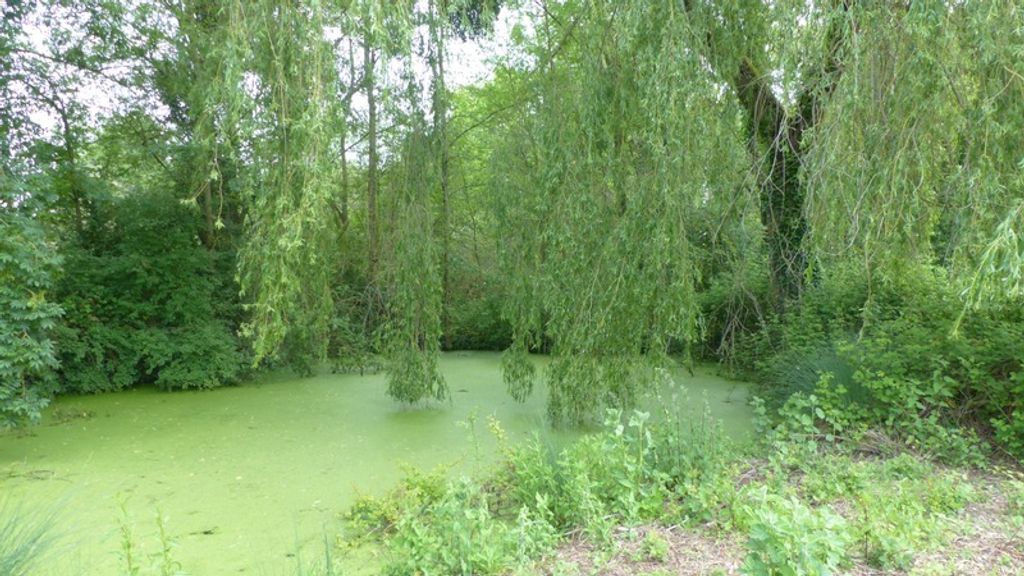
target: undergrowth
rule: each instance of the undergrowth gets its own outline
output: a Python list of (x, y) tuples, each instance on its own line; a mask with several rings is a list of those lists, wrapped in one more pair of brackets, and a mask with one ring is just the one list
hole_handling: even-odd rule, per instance
[[(695, 419), (682, 413), (608, 412), (603, 429), (557, 451), (536, 439), (511, 445), (495, 422), (492, 426), (502, 444), (503, 458), (497, 467), (481, 475), (448, 480), (442, 470), (429, 473), (412, 471), (388, 496), (362, 498), (350, 509), (344, 542), (351, 547), (372, 542), (381, 549), (386, 575), (563, 573), (557, 550), (583, 538), (605, 558), (621, 546), (620, 531), (631, 526), (659, 525), (722, 535), (741, 535), (747, 546), (741, 573), (760, 576), (837, 574), (855, 564), (882, 570), (908, 570), (920, 554), (941, 549), (962, 529), (956, 518), (967, 505), (983, 497), (966, 473), (971, 463), (985, 464), (984, 458), (963, 457), (955, 467), (939, 462), (935, 450), (868, 426), (826, 394), (829, 386), (820, 386), (825, 395), (796, 393), (773, 417), (759, 400), (757, 442), (752, 448), (733, 445), (707, 414)], [(669, 557), (668, 544), (654, 534), (630, 550), (635, 560), (657, 564)], [(1010, 479), (1004, 484), (1013, 510), (1024, 510), (1024, 483)], [(662, 401), (660, 406), (680, 406), (680, 402)]]

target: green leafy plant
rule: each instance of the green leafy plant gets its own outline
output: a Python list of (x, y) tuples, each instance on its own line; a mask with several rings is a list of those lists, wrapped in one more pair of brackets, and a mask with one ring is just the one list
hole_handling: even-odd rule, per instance
[(834, 573), (846, 560), (846, 550), (849, 540), (846, 523), (841, 517), (827, 509), (812, 509), (795, 499), (766, 494), (745, 510), (751, 519), (748, 534), (748, 554), (742, 568), (744, 574), (752, 576), (827, 576)]
[(957, 320), (958, 299), (947, 272), (932, 266), (916, 265), (906, 268), (899, 277), (885, 277), (869, 286), (858, 270), (839, 266), (808, 291), (798, 310), (776, 318), (762, 331), (764, 350), (750, 349), (758, 357), (759, 374), (768, 384), (769, 407), (779, 410), (772, 423), (782, 435), (823, 436), (826, 440), (857, 441), (869, 427), (930, 456), (954, 464), (982, 466), (988, 449), (981, 437), (993, 437), (1011, 454), (1015, 452), (1017, 402), (1024, 335), (1018, 307), (994, 304)]
[[(396, 524), (394, 534), (388, 541), (388, 552), (390, 559), (383, 573), (393, 576), (421, 574), (499, 574), (551, 548), (558, 537), (556, 531), (543, 516), (537, 516), (527, 508), (522, 508), (514, 522), (504, 522), (497, 518), (491, 510), (487, 495), (471, 482), (464, 481), (451, 484), (444, 495), (437, 501), (402, 515)], [(537, 508), (543, 509), (544, 502), (539, 500)]]
[(237, 301), (222, 294), (232, 294), (231, 257), (201, 248), (195, 241), (199, 224), (197, 217), (165, 194), (153, 193), (125, 199), (111, 199), (102, 209), (98, 208), (89, 246), (66, 246), (66, 273), (58, 288), (67, 315), (59, 329), (62, 390), (77, 392), (96, 392), (124, 389), (140, 383), (152, 383), (165, 390), (211, 388), (235, 381), (242, 373), (246, 358), (243, 346), (236, 334)]
[(158, 547), (156, 551), (147, 553), (137, 541), (133, 521), (129, 513), (127, 497), (122, 497), (119, 502), (118, 530), (119, 534), (119, 552), (123, 576), (185, 576), (186, 574), (180, 562), (173, 557), (177, 543), (168, 530), (166, 517), (158, 510), (155, 515), (156, 534)]
[(864, 557), (872, 564), (885, 569), (910, 569), (916, 552), (940, 545), (944, 540), (947, 529), (946, 517), (960, 510), (973, 496), (969, 485), (954, 474), (934, 472), (923, 477), (896, 477), (871, 483), (855, 495), (854, 503), (859, 515), (855, 537), (861, 547)]
[[(46, 238), (41, 227), (29, 217), (7, 207), (4, 196), (0, 196), (0, 429), (37, 420), (43, 407), (48, 404), (48, 394), (52, 391), (58, 360), (52, 333), (62, 313), (61, 307), (49, 299), (46, 293), (53, 288), (54, 276), (60, 264), (60, 258)], [(0, 176), (0, 186), (5, 183), (6, 176)]]
[(665, 562), (668, 558), (670, 549), (668, 541), (660, 534), (652, 530), (647, 532), (641, 541), (638, 550), (638, 557), (643, 560), (653, 562)]
[(443, 467), (427, 473), (411, 467), (407, 467), (403, 478), (395, 488), (381, 498), (368, 495), (360, 496), (344, 515), (347, 522), (345, 533), (347, 543), (356, 544), (373, 539), (380, 539), (393, 533), (397, 525), (405, 514), (425, 508), (440, 500), (446, 494), (447, 484)]

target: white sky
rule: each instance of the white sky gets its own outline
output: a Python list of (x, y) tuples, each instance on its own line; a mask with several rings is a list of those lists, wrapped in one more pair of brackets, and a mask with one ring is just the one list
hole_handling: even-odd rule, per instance
[[(451, 89), (487, 82), (493, 74), (495, 60), (511, 55), (515, 49), (511, 38), (513, 29), (518, 23), (525, 29), (531, 29), (529, 15), (521, 10), (514, 11), (503, 8), (495, 21), (494, 32), (491, 36), (475, 40), (463, 41), (453, 37), (449, 40), (446, 64), (446, 78)], [(137, 102), (141, 99), (146, 107), (157, 116), (166, 116), (167, 110), (154, 96), (132, 91), (101, 77), (85, 73), (73, 91), (74, 99), (87, 109), (90, 122), (118, 112), (126, 101)], [(24, 28), (26, 38), (33, 50), (42, 53), (49, 53), (47, 46), (49, 28), (37, 13), (29, 18)], [(48, 133), (57, 127), (59, 120), (55, 112), (45, 107), (39, 107), (29, 113), (30, 119)], [(429, 84), (430, 71), (427, 63), (419, 58), (413, 60), (414, 71), (421, 85), (426, 88)], [(364, 95), (358, 93), (353, 99), (353, 111), (357, 114), (365, 114), (366, 100)], [(387, 73), (396, 79), (402, 70), (402, 63), (396, 61), (387, 66)], [(128, 71), (111, 70), (114, 76), (127, 75)], [(75, 13), (61, 14), (62, 19), (75, 18)], [(424, 107), (428, 107), (430, 102), (424, 102)]]

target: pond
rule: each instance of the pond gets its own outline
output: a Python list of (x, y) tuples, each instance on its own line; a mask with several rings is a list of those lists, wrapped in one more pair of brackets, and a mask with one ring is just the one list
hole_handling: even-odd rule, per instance
[[(52, 573), (84, 576), (121, 574), (121, 528), (128, 526), (144, 566), (159, 549), (156, 518), (159, 513), (174, 544), (174, 556), (188, 574), (293, 574), (297, 554), (311, 559), (337, 529), (339, 516), (359, 494), (382, 494), (402, 476), (405, 464), (429, 469), (442, 464), (467, 472), (496, 458), (496, 443), (487, 429), (487, 419), (493, 415), (514, 440), (535, 433), (557, 444), (579, 433), (552, 430), (544, 424), (544, 389), (538, 389), (526, 404), (515, 403), (504, 391), (497, 353), (446, 353), (439, 363), (452, 391), (452, 402), (428, 408), (406, 409), (387, 398), (384, 375), (324, 374), (308, 378), (275, 373), (241, 386), (202, 392), (161, 393), (147, 388), (105, 395), (59, 398), (48, 410), (41, 425), (23, 432), (0, 435), (0, 494), (24, 508), (53, 510), (57, 515), (58, 546)], [(681, 369), (677, 376), (699, 409), (706, 397), (713, 416), (722, 419), (730, 436), (748, 438), (751, 430), (746, 386), (714, 375), (714, 368), (699, 368), (693, 377)]]

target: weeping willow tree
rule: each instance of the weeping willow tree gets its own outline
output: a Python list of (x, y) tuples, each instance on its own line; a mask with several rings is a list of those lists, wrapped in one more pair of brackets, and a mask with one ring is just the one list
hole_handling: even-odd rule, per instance
[[(908, 265), (942, 266), (975, 299), (1021, 292), (1022, 183), (1019, 136), (1024, 125), (1021, 8), (1009, 0), (985, 2), (881, 3), (849, 0), (756, 2), (572, 0), (540, 3), (517, 69), (519, 113), (492, 154), (491, 189), (507, 295), (504, 314), (514, 328), (514, 342), (503, 361), (511, 396), (524, 400), (537, 378), (527, 352), (549, 349), (550, 414), (555, 421), (581, 421), (603, 406), (629, 406), (672, 351), (683, 350), (701, 334), (697, 291), (726, 258), (744, 277), (763, 272), (772, 291), (766, 307), (781, 315), (798, 304), (805, 286), (838, 265), (860, 264), (869, 279), (899, 274)], [(291, 349), (322, 355), (333, 306), (331, 285), (342, 253), (335, 214), (346, 146), (350, 130), (337, 95), (363, 89), (370, 101), (366, 212), (370, 277), (388, 314), (382, 340), (389, 355), (389, 393), (405, 403), (448, 395), (436, 363), (444, 331), (452, 230), (450, 102), (445, 74), (446, 43), (495, 9), (494, 3), (436, 1), (417, 4), (370, 1), (328, 6), (312, 0), (281, 2), (221, 3), (216, 18), (220, 50), (205, 75), (215, 79), (198, 126), (226, 143), (231, 125), (239, 134), (233, 153), (247, 166), (247, 242), (241, 254), (239, 280), (248, 300), (257, 361)], [(337, 37), (358, 38), (364, 49), (363, 77), (339, 91)], [(396, 69), (404, 70), (404, 92), (386, 84)], [(414, 71), (418, 57), (426, 62), (429, 83)], [(392, 126), (378, 130), (377, 104)], [(379, 202), (388, 221), (377, 222)]]
[(853, 11), (851, 17), (856, 23), (856, 38), (846, 49), (843, 73), (822, 120), (808, 139), (806, 186), (810, 244), (823, 270), (835, 261), (860, 260), (869, 280), (876, 274), (891, 274), (912, 263), (945, 265), (954, 278), (971, 278), (980, 265), (985, 279), (1000, 281), (999, 267), (1014, 276), (1012, 237), (1023, 193), (1019, 135), (1024, 126), (1024, 81), (1017, 72), (1024, 63), (1024, 32), (1021, 8), (1015, 2), (995, 2), (962, 4), (916, 3), (903, 8), (871, 6)]
[(247, 241), (239, 257), (241, 290), (249, 300), (250, 321), (247, 328), (253, 338), (256, 361), (277, 354), (282, 346), (304, 357), (322, 357), (326, 352), (328, 324), (333, 314), (332, 281), (338, 254), (334, 216), (339, 164), (331, 143), (344, 128), (337, 115), (335, 58), (331, 46), (325, 38), (326, 10), (317, 3), (294, 2), (233, 3), (229, 8), (229, 38), (242, 57), (233, 88), (251, 96), (252, 169), (248, 196)]
[(525, 352), (549, 339), (553, 358), (547, 374), (550, 387), (549, 414), (556, 421), (578, 422), (603, 406), (634, 403), (646, 369), (663, 361), (672, 346), (694, 338), (697, 316), (695, 285), (699, 278), (688, 234), (687, 220), (714, 196), (727, 194), (745, 182), (740, 113), (715, 77), (707, 73), (698, 47), (703, 41), (677, 2), (565, 4), (540, 23), (540, 73), (531, 89), (527, 118), (518, 135), (499, 155), (496, 188), (503, 242), (502, 256), (511, 285), (506, 313), (515, 330), (515, 342), (505, 358), (505, 378), (511, 394), (520, 401), (531, 391), (534, 375)]
[[(442, 333), (441, 315), (443, 290), (441, 244), (435, 239), (434, 190), (437, 183), (439, 166), (421, 113), (416, 107), (418, 100), (413, 96), (410, 100), (410, 124), (402, 152), (401, 180), (395, 190), (394, 234), (389, 243), (390, 252), (386, 269), (389, 316), (384, 330), (388, 357), (388, 395), (407, 404), (427, 399), (444, 400), (449, 396), (447, 384), (439, 372), (437, 363)], [(410, 86), (409, 95), (416, 95), (415, 86)]]
[(694, 256), (695, 227), (688, 213), (730, 221), (748, 214), (735, 206), (757, 205), (763, 241), (747, 247), (763, 251), (778, 313), (799, 301), (805, 282), (841, 263), (862, 265), (867, 278), (897, 274), (912, 265), (945, 266), (952, 282), (967, 282), (971, 292), (1019, 293), (1021, 200), (1022, 56), (1021, 8), (1014, 2), (873, 3), (852, 1), (687, 2), (572, 2), (544, 5), (532, 48), (536, 64), (520, 136), (500, 150), (495, 177), (510, 297), (506, 311), (517, 336), (505, 359), (505, 378), (514, 398), (529, 394), (534, 377), (525, 352), (546, 343), (555, 357), (549, 372), (552, 417), (579, 421), (601, 405), (630, 403), (643, 366), (664, 357), (672, 343), (692, 339), (698, 322), (693, 290), (700, 274)]
[(389, 315), (384, 329), (388, 356), (388, 395), (407, 404), (429, 399), (442, 400), (449, 398), (448, 386), (438, 368), (438, 357), (444, 332), (449, 260), (449, 154), (447, 138), (447, 90), (444, 68), (447, 30), (446, 3), (428, 2), (427, 11), (414, 15), (426, 25), (426, 50), (430, 73), (433, 126), (428, 126), (421, 104), (425, 99), (418, 79), (412, 68), (415, 38), (410, 37), (407, 52), (403, 108), (405, 133), (400, 155), (399, 180), (395, 187), (394, 224), (386, 272)]
[[(385, 266), (388, 318), (384, 331), (388, 358), (388, 394), (393, 398), (406, 403), (449, 398), (449, 389), (438, 368), (438, 358), (442, 338), (448, 334), (452, 227), (451, 221), (452, 201), (450, 142), (448, 127), (450, 104), (446, 74), (448, 37), (455, 35), (464, 38), (479, 36), (487, 30), (496, 9), (494, 0), (432, 0), (409, 12), (423, 33), (418, 38), (423, 46), (416, 47), (417, 34), (410, 35), (403, 61), (405, 68), (401, 123), (403, 128), (398, 181), (392, 189), (394, 213)], [(429, 69), (429, 98), (425, 98), (424, 89), (411, 63), (421, 52)], [(427, 122), (424, 103), (430, 101), (431, 122)]]
[(1024, 299), (1024, 153), (1021, 149), (1021, 135), (1024, 130), (1024, 8), (1018, 2), (1002, 0), (964, 7), (964, 13), (957, 25), (963, 35), (961, 69), (964, 74), (957, 89), (957, 101), (965, 118), (962, 143), (957, 151), (960, 155), (960, 168), (951, 180), (956, 186), (956, 205), (949, 227), (960, 231), (950, 249), (956, 256), (952, 263), (954, 272), (968, 279), (965, 291), (968, 303), (977, 305), (985, 300)]
[[(370, 283), (381, 291), (387, 315), (382, 331), (383, 350), (389, 355), (389, 395), (404, 402), (446, 397), (448, 391), (436, 367), (439, 348), (444, 235), (447, 219), (434, 220), (439, 182), (442, 200), (446, 198), (447, 144), (443, 127), (447, 112), (443, 75), (444, 33), (454, 23), (446, 7), (431, 7), (425, 18), (434, 72), (435, 127), (429, 126), (420, 108), (423, 98), (412, 69), (415, 12), (411, 4), (371, 0), (335, 6), (304, 0), (289, 2), (232, 3), (221, 6), (218, 55), (214, 86), (207, 91), (200, 126), (211, 143), (228, 140), (231, 132), (245, 135), (237, 153), (248, 162), (246, 242), (240, 253), (239, 280), (251, 314), (246, 329), (253, 340), (256, 363), (284, 352), (290, 360), (309, 361), (325, 355), (334, 304), (332, 288), (344, 256), (337, 228), (348, 223), (337, 215), (338, 206), (347, 203), (347, 166), (344, 156), (349, 127), (345, 121), (352, 94), (361, 87), (369, 102), (367, 208)], [(358, 38), (364, 49), (362, 79), (348, 74), (354, 85), (338, 89), (336, 42), (329, 37)], [(396, 185), (379, 192), (378, 107), (388, 110), (398, 120), (392, 130), (404, 136), (392, 141), (391, 164), (385, 167)], [(383, 86), (395, 65), (405, 68), (405, 100), (399, 101)], [(379, 227), (378, 204), (393, 206), (392, 221)]]
[(917, 3), (899, 8), (871, 5), (852, 11), (856, 39), (846, 49), (843, 76), (830, 100), (826, 115), (807, 140), (807, 218), (810, 224), (809, 246), (823, 275), (835, 264), (853, 261), (863, 269), (871, 296), (872, 282), (897, 278), (913, 266), (942, 267), (951, 283), (962, 288), (966, 299), (961, 321), (972, 306), (994, 301), (1005, 304), (1024, 295), (1021, 271), (1024, 267), (1023, 217), (1024, 175), (1019, 136), (1024, 125), (1024, 28), (1019, 3), (996, 1), (983, 3)]

